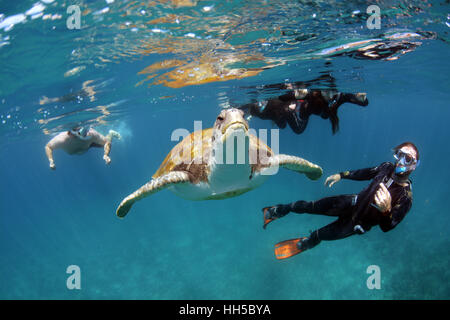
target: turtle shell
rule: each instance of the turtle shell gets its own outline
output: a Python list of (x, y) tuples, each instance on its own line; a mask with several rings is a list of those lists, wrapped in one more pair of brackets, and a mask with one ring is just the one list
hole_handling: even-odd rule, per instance
[[(192, 183), (197, 183), (201, 181), (208, 181), (209, 171), (210, 171), (209, 162), (212, 151), (213, 132), (214, 128), (210, 128), (193, 132), (176, 145), (165, 158), (158, 169), (152, 177), (155, 179), (173, 171), (181, 171), (188, 172)], [(268, 160), (273, 154), (272, 150), (263, 142), (254, 135), (249, 134), (250, 142), (250, 157), (253, 172), (257, 171), (264, 167), (268, 166)], [(254, 157), (256, 154), (256, 160)]]
[(209, 159), (212, 148), (212, 138), (213, 128), (196, 131), (187, 136), (172, 149), (161, 164), (159, 168), (152, 177), (157, 178), (172, 171), (186, 171), (193, 174), (193, 180), (207, 180)]

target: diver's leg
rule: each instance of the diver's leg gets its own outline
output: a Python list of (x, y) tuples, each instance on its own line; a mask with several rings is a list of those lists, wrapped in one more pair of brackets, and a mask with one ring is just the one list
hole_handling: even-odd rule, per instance
[(339, 106), (340, 105), (347, 102), (359, 105), (360, 106), (367, 106), (368, 104), (368, 100), (366, 94), (367, 93), (355, 93), (357, 94), (349, 93), (341, 93), (338, 102)]
[(300, 241), (298, 245), (299, 249), (303, 250), (310, 249), (318, 245), (322, 240), (329, 241), (343, 239), (356, 233), (353, 229), (353, 224), (351, 219), (339, 219), (330, 224), (312, 232), (309, 237)]
[(303, 213), (316, 214), (330, 216), (340, 216), (344, 212), (348, 211), (356, 202), (356, 195), (340, 195), (336, 196), (326, 197), (316, 201), (305, 201), (301, 200), (294, 202), (290, 204), (290, 211), (297, 213)]
[(337, 113), (340, 106), (345, 103), (351, 103), (356, 104), (360, 106), (364, 106), (364, 107), (368, 105), (368, 100), (365, 93), (355, 93), (357, 94), (349, 93), (339, 93), (334, 94), (329, 103), (328, 116), (331, 122), (332, 126), (332, 131), (334, 135), (339, 129), (339, 119)]
[(339, 196), (328, 197), (315, 201), (307, 201), (301, 200), (287, 204), (280, 204), (263, 208), (264, 218), (266, 222), (265, 225), (274, 220), (282, 217), (286, 215), (290, 212), (294, 212), (299, 214), (304, 213), (316, 214), (330, 216), (340, 216), (350, 211), (350, 209), (356, 202), (356, 195), (341, 195)]

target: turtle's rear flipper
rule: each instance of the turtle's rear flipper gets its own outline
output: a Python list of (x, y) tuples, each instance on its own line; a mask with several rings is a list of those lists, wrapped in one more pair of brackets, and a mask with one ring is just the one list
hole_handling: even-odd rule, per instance
[(189, 177), (188, 173), (180, 171), (173, 171), (154, 179), (153, 179), (131, 194), (124, 199), (122, 201), (116, 211), (117, 216), (121, 218), (125, 217), (131, 208), (133, 204), (137, 201), (172, 185), (178, 183), (189, 182)]
[(303, 250), (298, 249), (298, 243), (302, 240), (306, 238), (304, 237), (302, 238), (292, 239), (283, 241), (275, 245), (275, 255), (277, 259), (285, 259), (293, 256), (302, 252)]

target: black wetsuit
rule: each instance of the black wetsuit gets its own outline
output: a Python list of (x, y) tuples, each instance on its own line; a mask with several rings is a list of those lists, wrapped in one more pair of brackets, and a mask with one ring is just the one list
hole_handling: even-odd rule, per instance
[[(247, 111), (253, 116), (256, 116), (264, 120), (273, 120), (279, 128), (284, 129), (287, 123), (295, 133), (302, 133), (306, 127), (306, 125), (299, 116), (298, 113), (299, 102), (295, 98), (294, 92), (293, 91), (284, 95), (265, 101), (247, 104), (241, 107), (242, 110)], [(296, 104), (295, 110), (288, 108), (292, 104)]]
[[(313, 202), (299, 201), (290, 204), (290, 211), (298, 213), (307, 213), (324, 215), (338, 217), (336, 221), (311, 233), (307, 241), (306, 246), (311, 248), (320, 243), (321, 240), (338, 240), (352, 235), (357, 232), (353, 229), (357, 223), (366, 231), (370, 230), (374, 226), (379, 225), (382, 231), (386, 232), (394, 228), (400, 223), (412, 206), (412, 196), (411, 181), (407, 180), (406, 186), (400, 185), (394, 180), (390, 180), (394, 171), (395, 165), (389, 162), (385, 162), (376, 167), (344, 172), (340, 173), (341, 178), (355, 180), (374, 180), (386, 183), (392, 182), (387, 187), (392, 199), (391, 206), (391, 211), (385, 216), (369, 203), (373, 203), (373, 193), (366, 203), (359, 203), (358, 199), (365, 198), (371, 186), (371, 184), (357, 195), (343, 195), (328, 197)], [(360, 210), (359, 205), (363, 205), (365, 210)], [(354, 215), (358, 212), (359, 216)]]
[[(367, 99), (359, 100), (355, 94), (347, 93), (340, 93), (334, 90), (307, 90), (307, 93), (302, 97), (296, 96), (294, 90), (275, 98), (264, 101), (243, 105), (240, 109), (247, 111), (252, 115), (260, 118), (273, 120), (279, 128), (284, 129), (287, 123), (296, 134), (301, 134), (306, 128), (310, 115), (314, 114), (320, 116), (324, 119), (331, 119), (333, 134), (337, 132), (339, 128), (339, 120), (337, 116), (337, 109), (344, 103), (348, 102), (364, 106), (368, 105)], [(291, 104), (295, 104), (295, 109), (288, 108)]]

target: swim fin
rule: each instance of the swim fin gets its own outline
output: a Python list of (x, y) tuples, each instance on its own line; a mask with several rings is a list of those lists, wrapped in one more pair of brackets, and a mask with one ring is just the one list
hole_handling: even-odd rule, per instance
[(288, 258), (300, 253), (305, 250), (300, 250), (297, 245), (300, 241), (307, 238), (308, 237), (304, 237), (300, 238), (287, 240), (280, 242), (275, 245), (275, 254), (276, 258), (280, 260)]
[(270, 217), (269, 219), (268, 215), (267, 210), (272, 207), (266, 207), (264, 208), (263, 209), (263, 217), (264, 223), (263, 228), (266, 229), (266, 226), (271, 222), (277, 219), (279, 217)]

